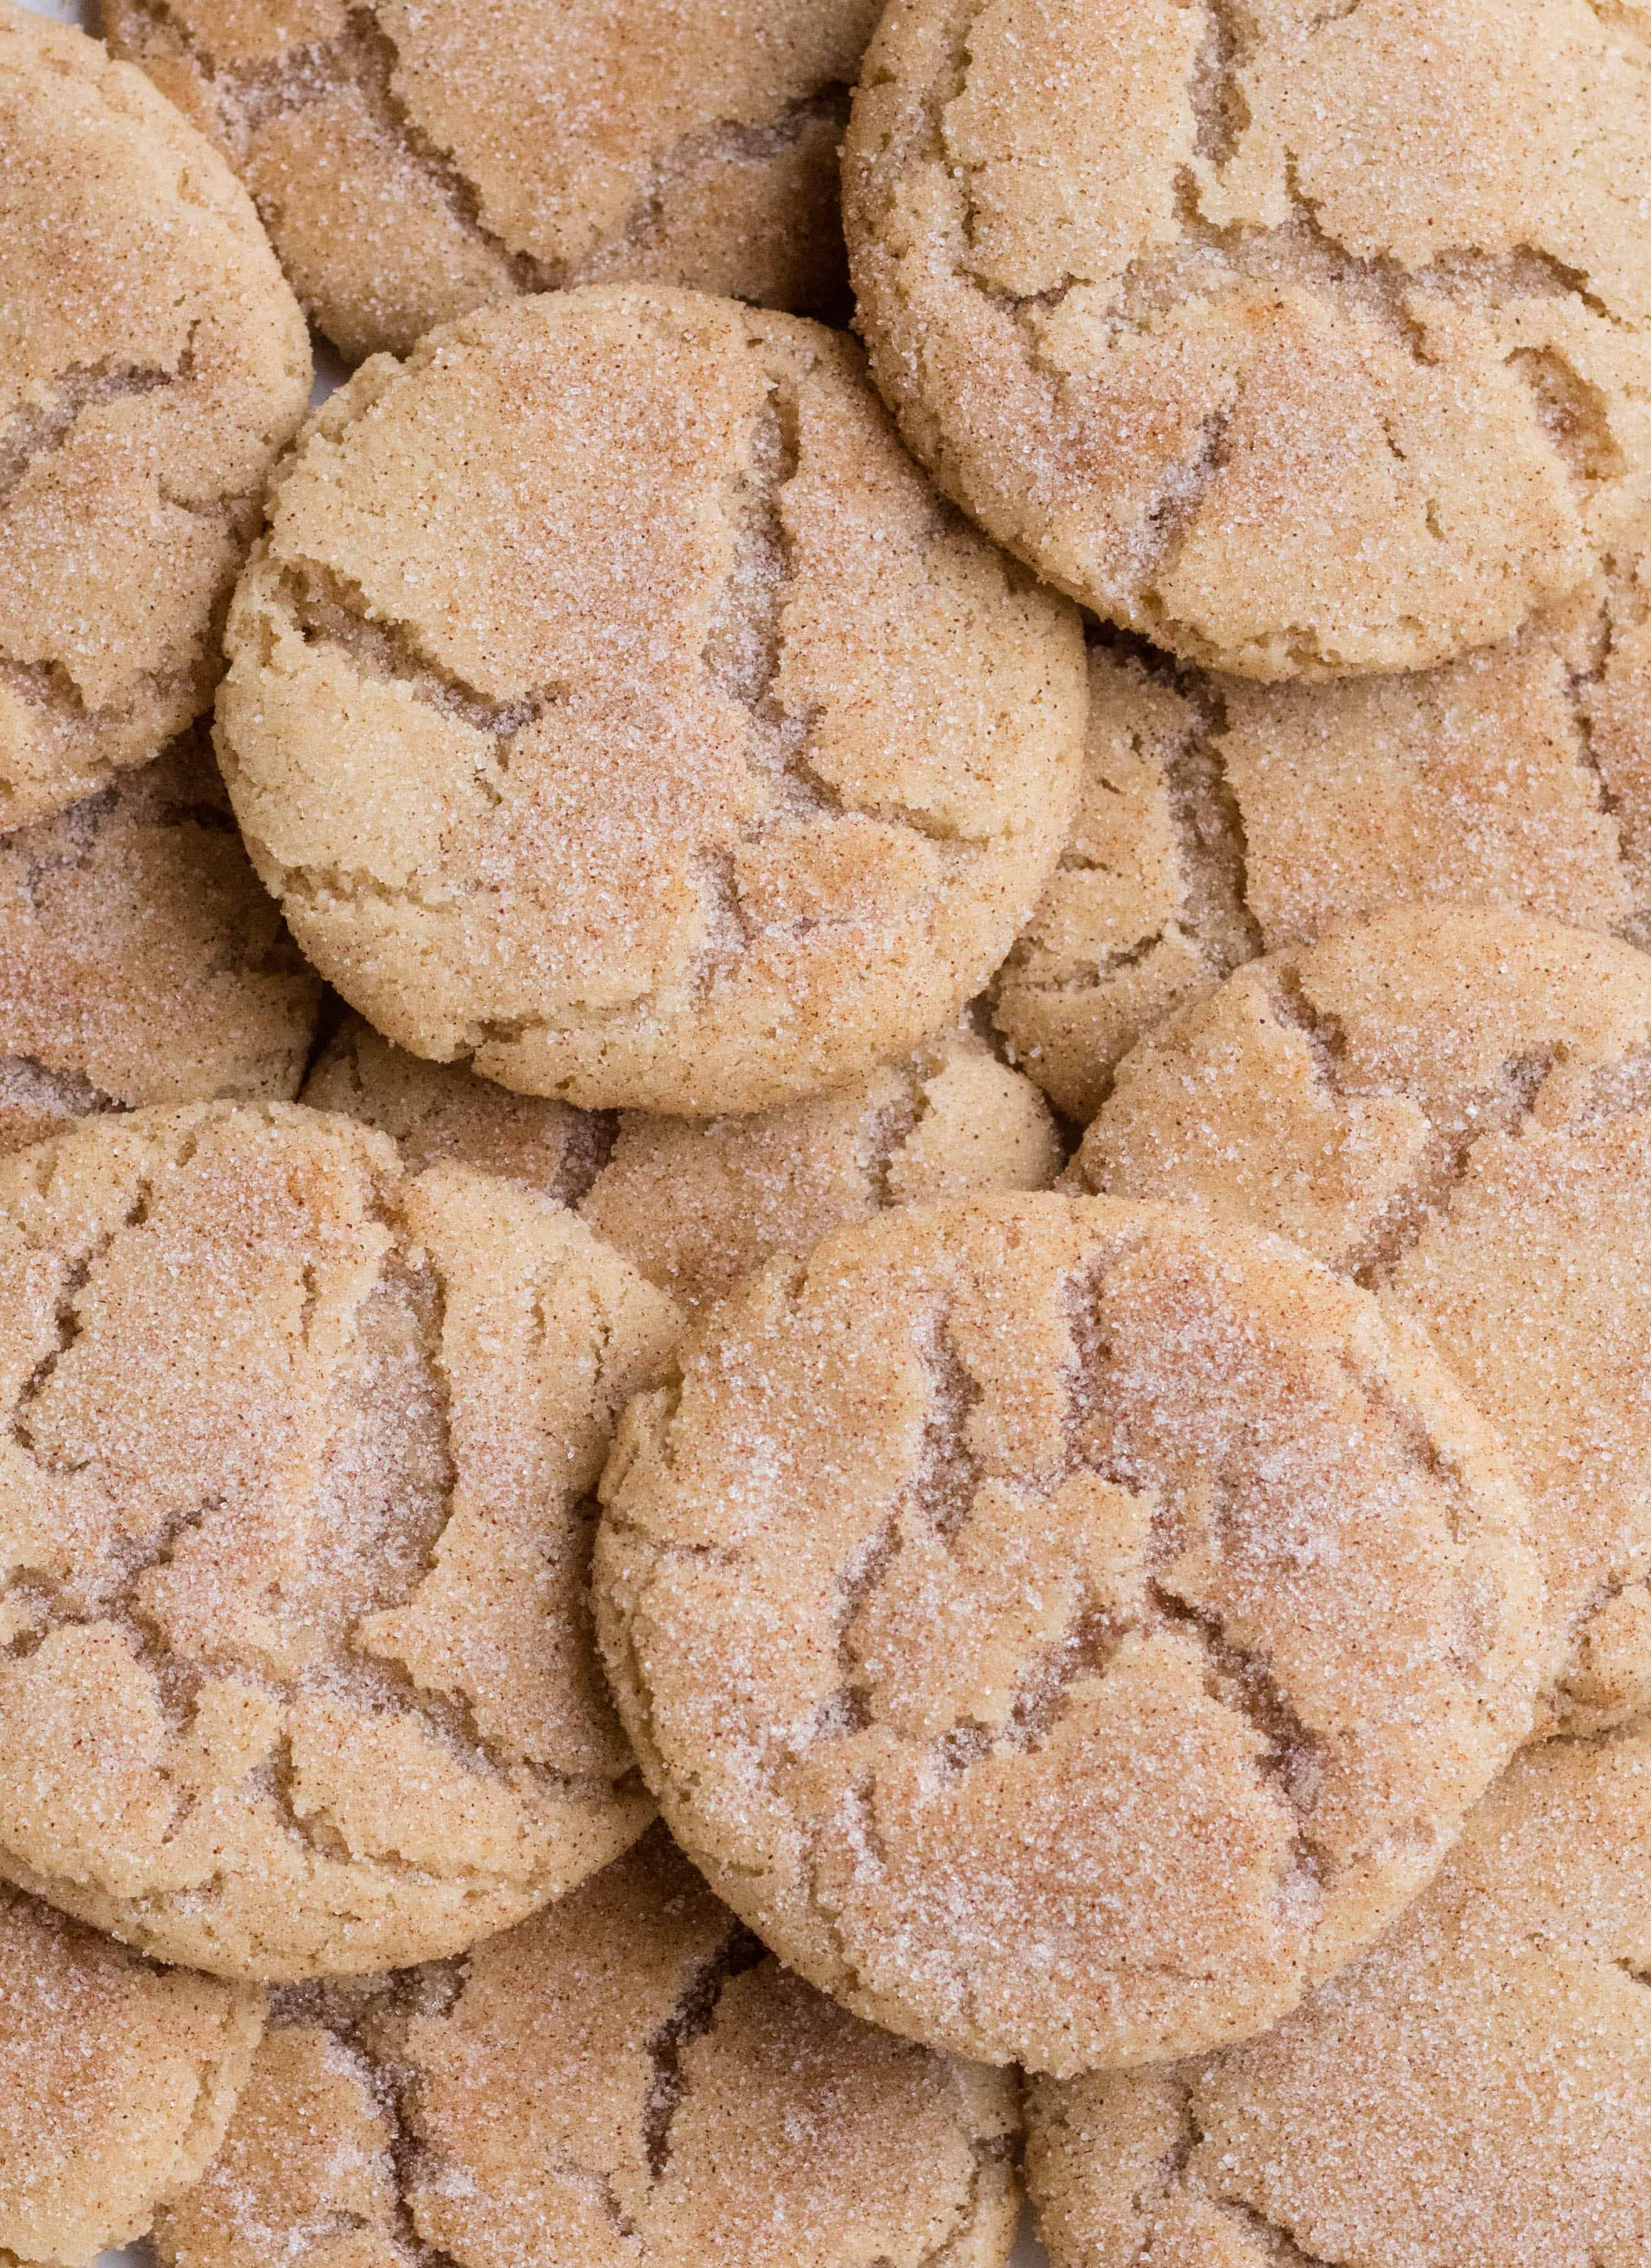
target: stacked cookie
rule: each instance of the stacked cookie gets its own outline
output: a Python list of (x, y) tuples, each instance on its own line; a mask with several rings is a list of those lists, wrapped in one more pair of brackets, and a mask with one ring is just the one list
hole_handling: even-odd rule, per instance
[[(10, 9), (0, 36), (0, 2263), (66, 2268), (144, 2234), (177, 2268), (1005, 2268), (1025, 2183), (1055, 2268), (1603, 2268), (1651, 2261), (1637, 2158), (1651, 2122), (1651, 26), (1638, 2), (892, 0), (881, 23), (854, 6), (107, 0), (104, 47)], [(357, 370), (308, 417), (306, 315)]]

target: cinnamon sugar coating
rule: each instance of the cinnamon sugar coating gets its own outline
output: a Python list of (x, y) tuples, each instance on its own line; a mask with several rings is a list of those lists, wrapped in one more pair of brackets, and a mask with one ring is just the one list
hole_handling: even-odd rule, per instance
[(1090, 651), (1090, 706), (1084, 791), (1058, 871), (996, 984), (997, 1018), (1022, 1066), (1069, 1116), (1088, 1120), (1104, 1101), (1117, 1061), (1142, 1033), (1248, 960), (1407, 901), (1509, 905), (1642, 941), (1651, 935), (1651, 526), (1641, 524), (1587, 589), (1546, 612), (1516, 638), (1434, 672), (1272, 688), (1181, 667), (1130, 644), (1099, 644)]
[(100, 1119), (0, 1164), (0, 1361), (10, 1421), (0, 1451), (0, 1872), (137, 1946), (227, 1976), (279, 1978), (449, 1955), (562, 1893), (629, 1845), (650, 1815), (593, 1658), (586, 1603), (593, 1491), (617, 1408), (658, 1373), (677, 1327), (672, 1305), (557, 1205), (453, 1167), (407, 1175), (383, 1137), (297, 1105), (207, 1106)]
[(211, 136), (254, 194), (287, 272), (320, 328), (353, 360), (380, 350), (404, 355), (425, 331), (507, 295), (629, 278), (680, 285), (839, 320), (849, 297), (839, 217), (837, 152), (861, 53), (877, 18), (874, 0), (101, 0), (103, 22), (116, 52), (132, 59)]
[(1241, 968), (1219, 990), (1169, 1020), (1126, 1057), (1073, 1167), (1083, 1187), (1205, 1205), (1285, 1235), (1419, 1323), (1506, 1446), (1527, 1488), (1564, 1667), (1551, 1705), (1571, 1727), (1596, 1727), (1651, 1707), (1651, 959), (1624, 943), (1512, 912), (1403, 909)]
[(272, 2025), (223, 2150), (200, 2185), (161, 2220), (158, 2246), (166, 2268), (383, 2268), (424, 2257), (477, 2268), (527, 2260), (615, 2268), (1002, 2268), (1013, 2238), (1017, 2188), (1011, 2156), (1017, 2109), (1008, 2077), (934, 2056), (858, 2022), (785, 1970), (755, 1943), (660, 1833), (554, 1908), (457, 1962), (345, 1986), (297, 1987), (276, 1995)]
[(1039, 572), (1102, 615), (1200, 664), (1265, 680), (1423, 668), (1513, 633), (1536, 608), (1581, 585), (1651, 489), (1651, 31), (1639, 5), (1541, 0), (893, 0), (867, 52), (844, 150), (844, 217), (859, 315), (877, 379), (911, 446), (947, 492)]
[(0, 839), (0, 1150), (21, 1149), (92, 1112), (221, 1096), (283, 1100), (295, 1094), (304, 1071), (320, 998), (320, 983), (303, 964), (246, 858), (204, 735), (188, 734), (153, 764), (121, 774), (100, 795)]
[(302, 418), (312, 376), (305, 323), (245, 192), (205, 140), (130, 66), (111, 63), (100, 43), (7, 3), (0, 10), (0, 831), (29, 823), (103, 787), (116, 770), (151, 758), (210, 701), (223, 610), (253, 534), (269, 470)]
[(1028, 2177), (1053, 2268), (1105, 2268), (1149, 2257), (1156, 2268), (1272, 2268), (1321, 2261), (1375, 2268), (1540, 2268), (1640, 2262), (1651, 2253), (1651, 2203), (1642, 2175), (1651, 2127), (1651, 1746), (1643, 1734), (1596, 1743), (1553, 1742), (1519, 1759), (1477, 1812), (1432, 1886), (1382, 1942), (1262, 2041), (1161, 2072), (1033, 2084)]
[(1418, 1335), (1280, 1244), (1162, 1208), (1031, 1195), (886, 1213), (750, 1280), (687, 1335), (667, 1384), (630, 1406), (604, 1476), (595, 1571), (598, 1628), (620, 1712), (667, 1823), (714, 1887), (786, 1962), (858, 2014), (938, 2048), (1061, 2073), (1146, 2061), (1260, 2031), (1366, 1944), (1425, 1882), (1470, 1806), (1529, 1728), (1541, 1600), (1521, 1498), (1488, 1436)]
[(578, 1104), (704, 1116), (757, 1108), (844, 1084), (946, 1026), (1002, 959), (1052, 866), (1075, 795), (1085, 691), (1077, 615), (955, 519), (903, 454), (850, 342), (818, 327), (689, 294), (613, 287), (506, 302), (431, 336), (403, 367), (376, 358), (320, 411), (271, 499), (272, 528), (236, 592), (218, 717), (218, 753), (251, 854), (308, 955), (380, 1032), (414, 1052)]
[(394, 1137), (413, 1171), (443, 1157), (540, 1189), (578, 1209), (588, 1225), (689, 1310), (716, 1296), (779, 1251), (805, 1252), (833, 1229), (890, 1204), (937, 1200), (984, 1189), (1049, 1188), (1065, 1159), (1048, 1107), (1028, 1080), (999, 1063), (969, 1019), (927, 1047), (832, 1094), (749, 1116), (696, 1123), (642, 1113), (593, 1114), (547, 1099), (519, 1095), (461, 1070), (410, 1057), (353, 1018), (346, 1021), (308, 1078), (302, 1098), (315, 1108), (342, 1110)]
[(0, 2259), (10, 2268), (70, 2268), (147, 2234), (158, 2209), (185, 2191), (213, 2160), (251, 2065), (263, 2024), (263, 1995), (186, 1970), (163, 1970), (16, 1890), (0, 1887)]

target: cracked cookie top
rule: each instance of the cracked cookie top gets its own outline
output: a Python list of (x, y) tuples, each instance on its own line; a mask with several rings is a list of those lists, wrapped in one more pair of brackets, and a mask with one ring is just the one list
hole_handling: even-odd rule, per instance
[(1427, 1878), (1470, 1805), (1529, 1729), (1541, 1597), (1520, 1496), (1484, 1430), (1416, 1333), (1278, 1242), (1160, 1207), (1031, 1195), (886, 1213), (750, 1280), (688, 1335), (666, 1385), (632, 1402), (604, 1475), (595, 1580), (598, 1627), (620, 1712), (668, 1824), (721, 1896), (792, 1965), (859, 2014), (952, 2052), (1067, 2073), (1181, 2053), (1260, 2030), (1369, 1940)]
[(877, 0), (100, 0), (107, 36), (211, 136), (253, 192), (288, 275), (319, 326), (352, 360), (380, 350), (404, 355), (427, 330), (501, 298), (591, 282), (632, 279), (677, 284), (837, 320), (849, 298), (838, 211), (837, 151), (862, 51), (877, 18)]
[(1237, 964), (1405, 902), (1504, 903), (1643, 942), (1651, 937), (1651, 527), (1642, 523), (1591, 584), (1504, 644), (1432, 672), (1272, 688), (1170, 665), (1133, 639), (1111, 637), (1091, 647), (1088, 739), (1079, 812), (1043, 899), (995, 984), (996, 1017), (1020, 1064), (1071, 1117), (1089, 1120), (1103, 1102), (1117, 1061), (1143, 1031), (1212, 988)]
[(158, 2207), (182, 2193), (208, 2166), (222, 2140), (236, 2096), (249, 2072), (263, 2021), (263, 1995), (184, 1970), (165, 1970), (18, 1891), (0, 1887), (0, 2261), (13, 2268), (85, 2261), (147, 2234)]
[(1252, 963), (1144, 1040), (1119, 1067), (1114, 1092), (1087, 1131), (1073, 1174), (1087, 1189), (1216, 1207), (1289, 1239), (1418, 1322), (1507, 1447), (1529, 1494), (1564, 1666), (1552, 1705), (1571, 1726), (1592, 1727), (1651, 1707), (1651, 959), (1626, 944), (1519, 913), (1410, 908)]
[(1029, 1080), (999, 1063), (969, 1017), (936, 1042), (834, 1094), (762, 1112), (698, 1123), (646, 1113), (590, 1114), (549, 1099), (521, 1096), (463, 1071), (407, 1056), (355, 1019), (346, 1020), (304, 1086), (305, 1102), (353, 1116), (394, 1137), (413, 1171), (442, 1157), (539, 1189), (579, 1210), (588, 1224), (688, 1309), (696, 1308), (781, 1251), (806, 1252), (833, 1229), (891, 1204), (957, 1197), (978, 1189), (1047, 1189), (1065, 1157), (1049, 1108)]
[(115, 769), (150, 759), (208, 703), (218, 667), (217, 636), (230, 589), (257, 526), (268, 471), (304, 415), (312, 375), (307, 333), (246, 193), (209, 145), (133, 68), (111, 63), (99, 43), (8, 4), (0, 9), (0, 831), (20, 826), (100, 789)]
[(1608, 0), (893, 0), (867, 52), (844, 151), (844, 214), (859, 315), (877, 378), (911, 446), (947, 490), (1008, 547), (1102, 615), (1202, 664), (1264, 679), (1423, 668), (1514, 632), (1537, 605), (1579, 585), (1651, 487), (1651, 31), (1640, 8)]
[(605, 1695), (588, 1631), (587, 1564), (595, 1483), (618, 1407), (658, 1373), (677, 1324), (673, 1306), (559, 1205), (453, 1166), (405, 1174), (387, 1139), (296, 1105), (204, 1106), (103, 1119), (0, 1163), (0, 1873), (142, 1948), (228, 1976), (284, 1977), (442, 1956), (527, 1914), (623, 1851), (650, 1813)]
[(303, 2268), (341, 2260), (340, 2231), (358, 2268), (498, 2268), (525, 2260), (613, 2268), (1003, 2268), (1014, 2235), (1016, 2102), (1006, 2077), (932, 2055), (855, 2021), (764, 1954), (660, 1832), (556, 1907), (456, 1962), (347, 1987), (303, 1986), (280, 1992), (253, 2078), (216, 2164), (156, 2232), (166, 2268), (232, 2268), (274, 2258)]
[(203, 733), (189, 733), (151, 765), (122, 774), (100, 795), (0, 840), (0, 1151), (24, 1147), (92, 1113), (221, 1096), (280, 1099), (294, 1094), (303, 1076), (321, 992), (248, 865)]
[(1553, 1742), (1519, 1759), (1478, 1810), (1429, 1889), (1381, 1943), (1262, 2041), (1163, 2071), (1032, 2085), (1028, 2183), (1053, 2268), (1107, 2268), (1150, 2257), (1155, 2268), (1603, 2268), (1651, 2257), (1651, 2198), (1642, 2176), (1651, 2132), (1651, 1745), (1643, 1734), (1595, 1743)]
[(236, 592), (218, 718), (219, 756), (250, 850), (307, 954), (380, 1031), (412, 1051), (571, 1102), (700, 1116), (758, 1108), (847, 1082), (946, 1025), (1002, 959), (1053, 865), (1076, 790), (1085, 696), (1079, 618), (942, 505), (900, 448), (851, 342), (816, 326), (694, 295), (606, 286), (505, 303), (426, 339), (405, 366), (374, 359), (320, 412), (271, 498), (272, 527)]

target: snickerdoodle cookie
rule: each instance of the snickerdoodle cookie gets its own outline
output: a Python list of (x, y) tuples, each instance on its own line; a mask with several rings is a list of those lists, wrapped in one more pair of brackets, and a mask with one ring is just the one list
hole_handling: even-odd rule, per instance
[(1075, 1171), (1088, 1189), (1212, 1205), (1285, 1235), (1421, 1324), (1478, 1410), (1496, 1427), (1526, 1485), (1556, 1629), (1570, 1650), (1554, 1704), (1570, 1724), (1597, 1725), (1651, 1705), (1651, 957), (1616, 940), (1513, 912), (1404, 909), (1250, 964), (1141, 1042), (1120, 1066), (1113, 1093), (1087, 1132)]
[(588, 1631), (586, 1565), (595, 1484), (617, 1408), (660, 1372), (677, 1322), (672, 1305), (559, 1205), (448, 1165), (409, 1176), (387, 1138), (295, 1105), (210, 1105), (101, 1119), (0, 1163), (0, 1357), (8, 1430), (0, 1446), (0, 1873), (144, 1948), (227, 1975), (281, 1977), (441, 1956), (516, 1920), (608, 1862), (642, 1830), (650, 1808), (606, 1699)]
[(21, 825), (100, 789), (115, 769), (150, 758), (208, 703), (216, 674), (220, 615), (258, 520), (269, 468), (301, 420), (312, 376), (305, 324), (245, 192), (205, 140), (129, 65), (113, 63), (97, 41), (0, 0), (0, 830)]
[(380, 1031), (412, 1051), (574, 1103), (703, 1116), (762, 1108), (844, 1083), (944, 1027), (1002, 960), (1053, 866), (1075, 798), (1086, 699), (1079, 617), (943, 507), (902, 451), (850, 341), (817, 326), (688, 293), (607, 287), (509, 301), (431, 335), (403, 366), (376, 358), (321, 409), (271, 498), (272, 527), (235, 594), (218, 713), (218, 753), (252, 855), (308, 955)]
[(303, 1101), (355, 1116), (398, 1139), (404, 1162), (416, 1171), (439, 1157), (507, 1176), (575, 1205), (589, 1225), (686, 1307), (694, 1308), (781, 1251), (805, 1252), (833, 1229), (891, 1204), (957, 1197), (979, 1189), (1047, 1189), (1065, 1156), (1047, 1106), (1030, 1081), (1000, 1064), (967, 1017), (936, 1042), (834, 1094), (744, 1116), (696, 1123), (645, 1113), (590, 1114), (549, 1099), (520, 1096), (466, 1071), (407, 1056), (355, 1019), (348, 1020), (309, 1075)]
[(765, 1955), (657, 1830), (636, 1851), (549, 1911), (454, 1962), (349, 1986), (299, 1986), (276, 1995), (271, 2027), (223, 2150), (198, 2188), (161, 2221), (158, 2250), (169, 2268), (337, 2268), (427, 2257), (468, 2268), (520, 2262), (615, 2268), (1003, 2268), (1014, 2235), (1016, 2101), (1006, 2076), (936, 2056), (858, 2022)]
[(1554, 1742), (1520, 1759), (1478, 1809), (1426, 1893), (1382, 1942), (1262, 2041), (1163, 2071), (1033, 2085), (1028, 2183), (1054, 2268), (1109, 2268), (1149, 2258), (1154, 2268), (1277, 2268), (1306, 2262), (1397, 2268), (1625, 2268), (1651, 2257), (1651, 2194), (1643, 2177), (1651, 2124), (1651, 1744), (1642, 1734), (1599, 1743)]
[(1080, 805), (1057, 873), (997, 983), (998, 1020), (1020, 1063), (1070, 1116), (1087, 1120), (1102, 1104), (1117, 1061), (1145, 1028), (1212, 986), (1237, 963), (1404, 902), (1501, 902), (1641, 940), (1651, 933), (1651, 526), (1642, 523), (1592, 583), (1507, 643), (1436, 671), (1271, 688), (1172, 665), (1135, 641), (1109, 638), (1091, 649), (1088, 740)]
[(1514, 632), (1536, 607), (1580, 585), (1651, 489), (1651, 33), (1642, 7), (1575, 0), (893, 0), (867, 52), (845, 149), (844, 213), (860, 318), (877, 377), (912, 447), (951, 495), (1041, 573), (1108, 617), (1198, 662), (1262, 679), (1421, 668)]
[(877, 18), (877, 0), (102, 0), (102, 20), (117, 52), (134, 60), (212, 136), (252, 190), (288, 273), (318, 324), (347, 356), (408, 351), (427, 329), (500, 298), (581, 283), (629, 278), (677, 284), (812, 314), (839, 315), (847, 301), (836, 156), (861, 53)]
[(163, 1970), (16, 1890), (0, 1887), (0, 2261), (23, 2268), (80, 2263), (147, 2233), (158, 2208), (185, 2191), (213, 2158), (252, 2062), (263, 2022), (263, 1995), (184, 1970)]
[(598, 1627), (621, 1712), (668, 1824), (719, 1892), (787, 1962), (860, 2014), (951, 2051), (1065, 2073), (1182, 2053), (1259, 2031), (1360, 1949), (1424, 1883), (1470, 1807), (1529, 1727), (1541, 1595), (1517, 1484), (1419, 1334), (1278, 1242), (1172, 1210), (1045, 1195), (888, 1211), (749, 1280), (688, 1335), (667, 1385), (632, 1402), (604, 1476), (595, 1571)]
[(292, 1096), (303, 1076), (321, 991), (246, 860), (204, 735), (192, 732), (151, 765), (120, 774), (100, 795), (0, 839), (0, 1151), (22, 1147), (92, 1112), (224, 1095), (259, 1099)]

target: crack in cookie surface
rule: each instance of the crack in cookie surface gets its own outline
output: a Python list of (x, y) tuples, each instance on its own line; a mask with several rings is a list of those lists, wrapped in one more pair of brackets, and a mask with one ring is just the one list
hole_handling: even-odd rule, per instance
[(187, 345), (175, 369), (104, 364), (68, 367), (55, 374), (44, 401), (18, 408), (0, 433), (0, 510), (11, 491), (34, 462), (64, 444), (82, 415), (107, 402), (136, 398), (188, 379), (189, 349)]
[[(560, 688), (554, 682), (529, 689), (507, 701), (491, 700), (423, 649), (413, 623), (376, 619), (365, 595), (344, 576), (316, 563), (299, 558), (284, 571), (284, 593), (306, 644), (324, 644), (349, 657), (365, 676), (409, 685), (422, 703), (505, 743), (532, 725), (557, 697)], [(502, 745), (494, 761), (503, 766), (507, 753)]]
[(673, 2124), (689, 2086), (685, 2060), (693, 2043), (711, 2033), (723, 1993), (734, 1978), (748, 1972), (767, 1957), (759, 1940), (737, 1926), (683, 1986), (675, 2005), (652, 2036), (647, 2051), (652, 2072), (644, 2111), (645, 2149), (650, 2179), (657, 2184), (670, 2166)]

